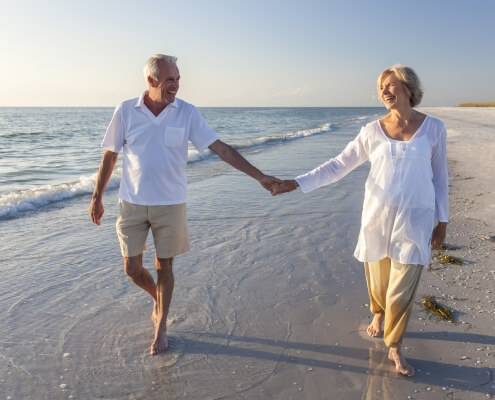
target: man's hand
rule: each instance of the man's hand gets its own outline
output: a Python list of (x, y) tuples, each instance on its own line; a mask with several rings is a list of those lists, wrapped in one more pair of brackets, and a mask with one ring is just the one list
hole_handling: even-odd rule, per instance
[(100, 225), (102, 217), (104, 213), (104, 209), (102, 201), (93, 198), (90, 204), (89, 210), (89, 214), (91, 219), (94, 224)]
[(282, 183), (283, 181), (277, 178), (272, 176), (264, 175), (262, 179), (259, 181), (262, 186), (267, 190), (271, 192), (272, 192), (274, 187), (278, 184)]
[(276, 184), (272, 186), (272, 191), (271, 189), (272, 196), (275, 196), (284, 193), (290, 192), (297, 189), (299, 185), (296, 180), (284, 180), (280, 183)]
[(437, 249), (442, 245), (444, 241), (446, 236), (446, 232), (447, 224), (446, 222), (439, 222), (435, 228), (434, 229), (432, 234), (431, 245), (432, 249)]
[(93, 223), (100, 225), (104, 210), (102, 199), (104, 191), (109, 181), (118, 158), (118, 153), (107, 150), (103, 155), (100, 165), (93, 194), (91, 203), (89, 207), (89, 214)]

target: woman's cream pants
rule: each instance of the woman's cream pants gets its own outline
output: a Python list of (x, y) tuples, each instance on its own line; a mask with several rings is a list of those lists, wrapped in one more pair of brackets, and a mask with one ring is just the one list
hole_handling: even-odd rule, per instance
[(386, 258), (379, 261), (364, 263), (367, 284), (370, 301), (370, 311), (375, 314), (380, 313), (384, 313), (384, 341), (387, 346), (394, 344), (400, 344), (411, 315), (414, 298), (421, 274), (424, 267), (422, 265), (410, 264), (401, 264)]

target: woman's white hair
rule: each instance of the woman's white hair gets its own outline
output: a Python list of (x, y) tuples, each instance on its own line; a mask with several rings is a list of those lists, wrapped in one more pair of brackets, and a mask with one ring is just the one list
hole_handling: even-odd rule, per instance
[(149, 76), (155, 81), (159, 79), (159, 63), (162, 62), (176, 64), (178, 58), (173, 56), (160, 54), (155, 54), (147, 60), (144, 66), (143, 70), (145, 81)]
[(419, 78), (413, 69), (410, 67), (398, 64), (397, 64), (383, 71), (378, 78), (377, 85), (378, 92), (380, 92), (380, 88), (383, 81), (389, 74), (394, 74), (397, 79), (404, 85), (409, 96), (410, 104), (412, 108), (420, 104), (423, 96), (423, 92)]

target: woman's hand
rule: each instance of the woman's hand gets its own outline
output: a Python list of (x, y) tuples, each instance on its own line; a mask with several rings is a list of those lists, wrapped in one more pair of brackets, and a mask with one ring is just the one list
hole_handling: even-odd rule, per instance
[(443, 243), (445, 239), (446, 235), (447, 222), (439, 222), (435, 228), (434, 229), (432, 234), (431, 245), (432, 249), (438, 249)]
[(284, 193), (290, 192), (297, 189), (299, 185), (296, 180), (284, 180), (280, 183), (274, 184), (272, 187), (271, 192), (272, 196), (275, 196)]

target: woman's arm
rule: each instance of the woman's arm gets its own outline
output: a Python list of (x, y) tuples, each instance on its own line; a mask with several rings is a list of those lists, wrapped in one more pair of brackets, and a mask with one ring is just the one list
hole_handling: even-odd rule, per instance
[(431, 161), (433, 178), (432, 178), (435, 194), (436, 207), (435, 218), (441, 222), (448, 222), (449, 212), (448, 174), (446, 148), (446, 131), (445, 126), (442, 126), (439, 139), (432, 149), (432, 159)]
[(346, 175), (369, 159), (369, 152), (367, 143), (368, 131), (366, 127), (363, 127), (360, 132), (354, 140), (347, 144), (346, 148), (337, 156), (331, 159), (305, 174), (299, 176), (295, 179), (303, 192), (306, 193), (321, 187), (335, 182), (341, 179)]
[(435, 193), (435, 199), (436, 205), (435, 218), (439, 221), (432, 233), (431, 245), (432, 249), (437, 249), (442, 245), (445, 239), (449, 214), (448, 172), (446, 150), (446, 135), (447, 137), (445, 126), (443, 126), (441, 132), (439, 141), (434, 147), (432, 153), (432, 162), (433, 182)]

